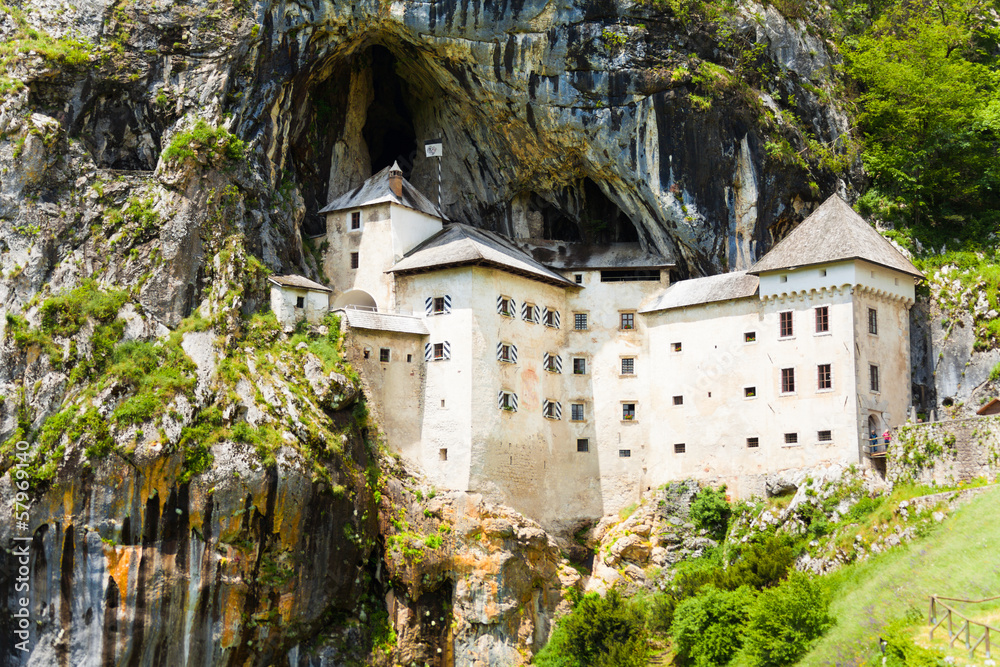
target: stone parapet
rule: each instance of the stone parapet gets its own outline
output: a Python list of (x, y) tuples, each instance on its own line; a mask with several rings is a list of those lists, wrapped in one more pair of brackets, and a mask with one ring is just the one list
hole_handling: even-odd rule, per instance
[(920, 424), (907, 424), (897, 429), (887, 455), (887, 479), (893, 483), (909, 481), (950, 485), (983, 477), (993, 482), (1000, 477), (1000, 417), (977, 417)]

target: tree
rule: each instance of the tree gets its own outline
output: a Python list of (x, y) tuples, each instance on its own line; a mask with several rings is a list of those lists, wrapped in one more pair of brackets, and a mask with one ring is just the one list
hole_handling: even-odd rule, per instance
[(763, 591), (749, 610), (744, 646), (750, 664), (756, 667), (781, 667), (793, 664), (806, 653), (813, 641), (820, 637), (832, 624), (828, 609), (828, 598), (818, 584), (804, 574), (795, 572), (779, 586)]
[(682, 601), (676, 608), (671, 629), (673, 644), (678, 656), (686, 663), (702, 667), (726, 664), (741, 650), (747, 615), (754, 599), (754, 591), (748, 587), (742, 587), (732, 591), (722, 591), (709, 584), (696, 596)]
[(540, 653), (536, 662), (540, 665), (587, 667), (644, 667), (648, 658), (647, 638), (644, 619), (640, 610), (614, 590), (610, 590), (603, 599), (594, 592), (582, 597), (570, 614), (562, 618), (550, 642), (553, 646)]
[(723, 539), (728, 528), (728, 524), (732, 511), (730, 506), (725, 497), (726, 486), (722, 485), (718, 490), (708, 487), (701, 489), (692, 504), (690, 512), (691, 518), (698, 527), (705, 529), (717, 540)]

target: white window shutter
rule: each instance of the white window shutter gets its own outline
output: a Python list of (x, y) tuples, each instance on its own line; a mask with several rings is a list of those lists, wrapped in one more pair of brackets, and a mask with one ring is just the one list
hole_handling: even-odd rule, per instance
[(527, 303), (523, 301), (521, 308), (521, 316), (522, 320), (528, 320), (527, 307)]
[(443, 359), (450, 360), (451, 356), (450, 349), (450, 341), (443, 341)]
[(549, 403), (548, 399), (544, 399), (543, 402), (542, 409), (543, 407), (543, 415), (548, 415), (548, 410), (550, 402)]
[(561, 420), (561, 403), (556, 401), (554, 405), (555, 409), (555, 417), (557, 420)]
[(502, 354), (503, 344), (502, 342), (498, 342), (496, 350), (496, 359), (498, 360), (502, 360)]
[(512, 343), (510, 347), (511, 353), (511, 360), (515, 365), (517, 362), (517, 346), (513, 344)]
[(511, 393), (510, 396), (511, 400), (511, 404), (514, 410), (517, 411), (518, 407), (518, 401), (517, 394), (515, 393)]
[(429, 317), (433, 314), (433, 307), (434, 297), (429, 297), (425, 299), (425, 315)]
[(496, 306), (497, 313), (502, 313), (502, 305), (503, 297), (502, 295), (497, 297)]
[(433, 350), (433, 344), (427, 343), (424, 348), (424, 358), (425, 362), (429, 362), (432, 360)]
[(555, 358), (555, 362), (556, 372), (558, 373), (562, 373), (562, 365), (561, 356), (557, 355)]
[(502, 409), (504, 404), (504, 396), (505, 392), (501, 389), (498, 393), (498, 409)]
[(542, 319), (543, 324), (547, 324), (548, 320), (548, 313), (549, 311), (547, 307), (544, 307), (542, 310), (541, 321)]
[(543, 354), (543, 370), (548, 371), (549, 367), (550, 354), (546, 352), (546, 353)]
[(560, 328), (560, 314), (558, 311), (554, 311), (554, 324), (555, 328)]
[(444, 296), (444, 313), (450, 313), (452, 309), (452, 304), (450, 295), (446, 294)]

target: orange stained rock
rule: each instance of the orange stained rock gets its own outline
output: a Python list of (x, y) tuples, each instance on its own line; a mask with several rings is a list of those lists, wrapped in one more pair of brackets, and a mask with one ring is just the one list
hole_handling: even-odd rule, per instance
[(104, 551), (107, 569), (117, 586), (122, 600), (127, 599), (128, 593), (128, 583), (130, 566), (133, 556), (142, 547), (122, 546), (104, 545)]
[(229, 648), (235, 645), (238, 639), (238, 631), (242, 617), (242, 611), (244, 604), (244, 592), (233, 587), (229, 589), (223, 608), (221, 646), (224, 648)]

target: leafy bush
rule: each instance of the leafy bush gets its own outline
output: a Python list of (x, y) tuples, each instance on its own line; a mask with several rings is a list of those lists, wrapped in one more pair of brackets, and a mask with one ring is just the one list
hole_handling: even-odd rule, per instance
[(223, 128), (211, 126), (204, 119), (198, 119), (193, 127), (188, 131), (179, 133), (174, 137), (167, 149), (163, 151), (162, 158), (164, 162), (181, 162), (189, 160), (195, 160), (200, 151), (205, 151), (205, 157), (208, 164), (218, 165), (228, 160), (241, 160), (245, 154), (245, 143), (227, 131)]
[(692, 520), (699, 528), (706, 529), (715, 539), (720, 540), (725, 537), (732, 510), (725, 496), (726, 488), (724, 484), (717, 490), (707, 487), (703, 488), (698, 494), (692, 504), (690, 512)]
[(682, 601), (676, 609), (671, 630), (677, 655), (686, 662), (702, 667), (727, 664), (742, 648), (747, 613), (754, 601), (754, 592), (748, 587), (742, 587), (733, 591), (723, 591), (708, 585), (698, 596)]
[(763, 541), (750, 544), (742, 550), (737, 560), (727, 568), (715, 570), (711, 579), (712, 585), (725, 590), (734, 590), (745, 585), (759, 590), (776, 585), (785, 578), (796, 557), (791, 538), (785, 535), (769, 535)]
[(548, 644), (535, 658), (535, 663), (540, 667), (646, 667), (648, 655), (644, 619), (638, 607), (622, 597), (616, 590), (610, 590), (603, 599), (595, 593), (588, 594), (580, 599), (571, 613), (560, 620)]
[(806, 575), (795, 572), (781, 585), (761, 592), (750, 609), (745, 631), (745, 650), (750, 664), (756, 667), (781, 667), (796, 663), (817, 639), (833, 624), (828, 611), (829, 601), (821, 587)]

